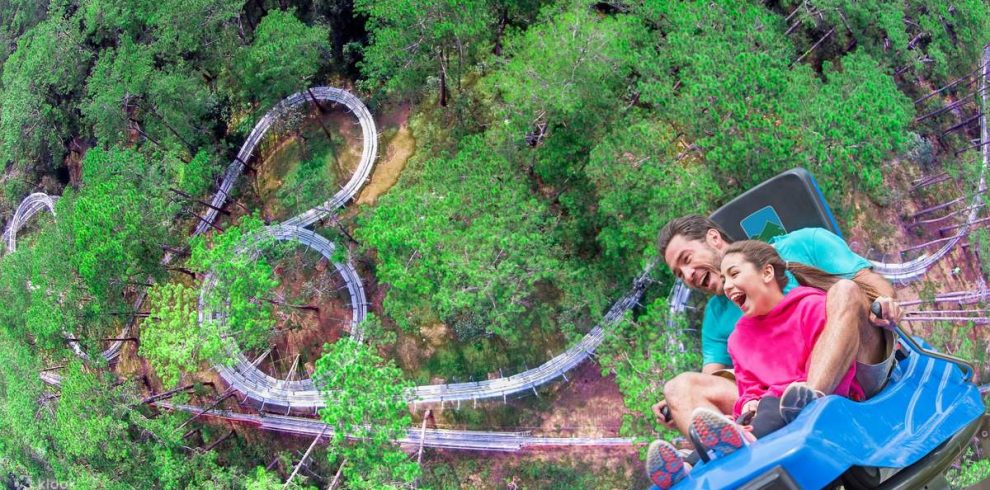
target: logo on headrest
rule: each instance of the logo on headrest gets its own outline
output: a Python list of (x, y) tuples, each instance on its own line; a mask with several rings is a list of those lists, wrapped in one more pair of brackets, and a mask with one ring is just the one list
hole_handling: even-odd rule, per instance
[(788, 233), (775, 209), (771, 206), (765, 206), (740, 221), (740, 225), (748, 239), (755, 239), (768, 242), (773, 238)]

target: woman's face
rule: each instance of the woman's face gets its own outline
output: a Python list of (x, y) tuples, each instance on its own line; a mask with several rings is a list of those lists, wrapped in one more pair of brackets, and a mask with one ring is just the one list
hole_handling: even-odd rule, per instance
[(754, 316), (765, 315), (779, 302), (781, 295), (779, 287), (775, 281), (773, 267), (769, 264), (759, 270), (752, 262), (747, 261), (741, 253), (731, 253), (724, 256), (721, 263), (721, 273), (723, 277), (723, 286), (724, 294), (733, 302), (739, 306), (745, 316)]

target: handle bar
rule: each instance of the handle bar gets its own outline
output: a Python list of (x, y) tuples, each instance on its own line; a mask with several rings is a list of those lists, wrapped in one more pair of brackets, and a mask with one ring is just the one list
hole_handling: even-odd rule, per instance
[[(934, 351), (926, 349), (918, 344), (914, 339), (898, 325), (890, 320), (889, 325), (904, 343), (908, 345), (911, 350), (921, 355), (946, 361), (956, 365), (963, 371), (964, 377), (964, 381), (971, 381), (975, 372), (975, 368), (973, 364), (963, 359)], [(882, 318), (882, 309), (880, 303), (875, 301), (870, 307), (870, 311), (879, 318)]]

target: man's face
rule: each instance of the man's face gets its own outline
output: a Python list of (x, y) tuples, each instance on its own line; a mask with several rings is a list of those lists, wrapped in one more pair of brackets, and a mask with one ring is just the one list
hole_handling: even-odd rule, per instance
[(664, 260), (676, 277), (680, 279), (691, 288), (710, 294), (719, 295), (723, 294), (723, 282), (719, 267), (721, 260), (721, 253), (707, 241), (697, 240), (690, 240), (681, 235), (675, 235), (669, 243), (665, 252)]

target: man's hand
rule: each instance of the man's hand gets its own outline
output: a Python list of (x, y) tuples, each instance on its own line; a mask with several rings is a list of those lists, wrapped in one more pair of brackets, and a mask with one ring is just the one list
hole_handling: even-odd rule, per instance
[(664, 415), (665, 411), (669, 416), (669, 408), (666, 400), (661, 400), (652, 406), (652, 410), (660, 423), (669, 429), (676, 430), (673, 419), (670, 417)]
[(880, 305), (881, 314), (879, 317), (871, 311), (870, 316), (870, 321), (873, 325), (881, 327), (890, 328), (894, 323), (899, 324), (902, 317), (902, 310), (892, 297), (880, 296), (873, 303)]

